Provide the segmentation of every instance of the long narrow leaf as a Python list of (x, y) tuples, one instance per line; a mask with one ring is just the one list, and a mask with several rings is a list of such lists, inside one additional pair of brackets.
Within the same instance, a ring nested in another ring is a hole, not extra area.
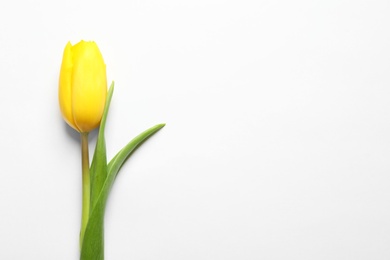
[(96, 203), (101, 190), (105, 181), (107, 177), (107, 160), (106, 155), (105, 132), (105, 126), (111, 100), (114, 89), (114, 82), (112, 82), (106, 98), (106, 103), (100, 125), (99, 132), (90, 171), (91, 177), (91, 209), (93, 209)]
[(123, 148), (118, 152), (116, 156), (112, 159), (108, 165), (108, 173), (109, 177), (107, 178), (115, 178), (118, 173), (118, 172), (126, 160), (134, 150), (150, 137), (166, 125), (164, 124), (158, 124), (148, 129), (140, 134), (131, 141)]
[(100, 193), (95, 206), (91, 213), (85, 233), (81, 254), (81, 260), (104, 260), (104, 213), (110, 190), (121, 167), (134, 150), (150, 137), (163, 127), (166, 125), (164, 124), (159, 124), (145, 131), (136, 137), (131, 141), (122, 149), (118, 153), (110, 162), (108, 166), (108, 174)]
[(104, 254), (102, 253), (100, 257), (97, 251), (94, 255), (85, 253), (87, 252), (92, 253), (86, 249), (100, 248), (104, 248), (103, 232), (104, 214), (94, 214), (93, 223), (90, 224), (92, 212), (96, 209), (102, 208), (97, 206), (99, 195), (106, 180), (107, 174), (107, 167), (106, 150), (104, 133), (105, 131), (105, 126), (111, 100), (114, 89), (114, 83), (113, 81), (107, 94), (106, 102), (100, 126), (94, 154), (90, 169), (91, 186), (90, 209), (89, 219), (82, 243), (81, 248), (81, 255), (80, 259), (90, 260), (91, 259), (104, 259)]

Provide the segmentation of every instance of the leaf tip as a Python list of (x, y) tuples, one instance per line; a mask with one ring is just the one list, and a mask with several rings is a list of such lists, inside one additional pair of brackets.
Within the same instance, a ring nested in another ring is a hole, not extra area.
[(159, 130), (165, 126), (167, 124), (163, 123), (159, 123), (161, 124), (157, 124), (155, 127), (155, 129)]
[(113, 91), (114, 89), (115, 82), (113, 81), (112, 80), (110, 87), (109, 88), (109, 92)]

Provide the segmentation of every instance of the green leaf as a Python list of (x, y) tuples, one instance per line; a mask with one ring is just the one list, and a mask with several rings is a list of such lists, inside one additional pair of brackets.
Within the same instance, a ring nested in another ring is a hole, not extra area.
[[(117, 153), (107, 166), (104, 136), (105, 123), (113, 91), (113, 84), (112, 84), (109, 91), (103, 117), (101, 123), (93, 161), (91, 167), (91, 210), (82, 245), (80, 260), (104, 260), (104, 217), (105, 209), (110, 190), (119, 171), (122, 166), (131, 153), (152, 135), (166, 125), (164, 124), (159, 124), (145, 131), (136, 137)], [(106, 176), (104, 180), (100, 175)]]
[(110, 190), (121, 167), (134, 150), (138, 147), (151, 136), (166, 125), (164, 124), (159, 124), (145, 131), (136, 137), (121, 150), (118, 153), (110, 162), (108, 166), (108, 175), (97, 200), (96, 204), (91, 213), (85, 233), (81, 253), (81, 260), (104, 260), (104, 216), (106, 204)]
[(140, 134), (131, 141), (123, 148), (118, 152), (116, 156), (112, 159), (108, 165), (108, 176), (107, 181), (110, 181), (112, 186), (114, 180), (123, 164), (124, 164), (126, 160), (137, 147), (138, 147), (150, 137), (166, 125), (164, 124), (158, 124), (148, 129)]
[[(105, 131), (105, 126), (111, 100), (114, 89), (114, 82), (112, 82), (107, 95), (106, 102), (100, 126), (97, 140), (94, 154), (90, 170), (91, 194), (90, 198), (91, 200), (90, 204), (90, 208), (93, 209), (96, 203), (104, 183), (107, 177), (107, 163), (106, 152), (105, 135), (104, 137)], [(92, 211), (91, 209), (90, 215)]]

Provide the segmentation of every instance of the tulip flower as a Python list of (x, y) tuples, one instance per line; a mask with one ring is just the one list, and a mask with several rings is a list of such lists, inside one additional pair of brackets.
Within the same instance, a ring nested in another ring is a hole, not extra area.
[(106, 70), (106, 66), (98, 47), (95, 42), (90, 42), (82, 41), (73, 46), (69, 43), (65, 46), (60, 74), (59, 87), (59, 101), (62, 114), (66, 122), (73, 128), (79, 132), (89, 132), (97, 127), (100, 123), (104, 108), (106, 97), (107, 89)]
[[(166, 125), (158, 124), (148, 129), (137, 136), (126, 145), (108, 162), (106, 155), (105, 128), (106, 120), (114, 88), (114, 82), (107, 92), (106, 73), (106, 66), (96, 43), (82, 41), (73, 46), (69, 42), (65, 48), (60, 72), (59, 89), (59, 100), (61, 113), (66, 122), (73, 128), (80, 133), (81, 139), (82, 183), (82, 212), (80, 238), (80, 260), (104, 260), (104, 214), (109, 193), (119, 171), (130, 155), (150, 137)], [(89, 159), (88, 133), (99, 125), (99, 129), (93, 159), (90, 166)]]
[(66, 122), (73, 128), (81, 133), (82, 153), (82, 192), (83, 196), (82, 205), (82, 216), (80, 238), (80, 245), (81, 245), (88, 220), (90, 209), (90, 197), (91, 189), (89, 167), (88, 134), (89, 132), (99, 126), (103, 114), (106, 98), (107, 91), (106, 68), (102, 55), (96, 43), (92, 42), (81, 41), (73, 46), (68, 42), (65, 48), (60, 72), (59, 87), (59, 102), (62, 115)]

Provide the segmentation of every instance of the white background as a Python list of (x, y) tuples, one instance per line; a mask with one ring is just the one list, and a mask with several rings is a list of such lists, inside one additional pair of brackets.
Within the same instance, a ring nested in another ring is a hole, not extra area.
[[(0, 192), (0, 259), (78, 259), (78, 240), (81, 210), (81, 167), (78, 135), (65, 124), (60, 115), (57, 94), (59, 70), (64, 46), (69, 40), (74, 44), (83, 39), (96, 41), (105, 59), (109, 82), (115, 80), (116, 86), (108, 121), (106, 135), (109, 159), (137, 133), (155, 124), (165, 122), (166, 126), (138, 150), (122, 169), (113, 188), (106, 212), (106, 260), (159, 260), (279, 260), (290, 259), (390, 260), (390, 1), (341, 0), (315, 1), (206, 0), (190, 1), (177, 0), (81, 1), (20, 0), (0, 2), (0, 120), (1, 169)], [(96, 139), (95, 132), (91, 139), (91, 150)]]

